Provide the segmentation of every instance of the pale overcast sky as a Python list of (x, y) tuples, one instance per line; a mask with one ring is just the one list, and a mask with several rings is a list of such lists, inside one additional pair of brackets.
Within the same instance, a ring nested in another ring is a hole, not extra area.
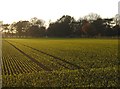
[(72, 16), (76, 19), (77, 19), (86, 15), (92, 12), (95, 13), (99, 14), (100, 16), (104, 18), (107, 17), (114, 17), (118, 12), (118, 3), (120, 0), (0, 0), (0, 22), (2, 19), (4, 23), (12, 23), (13, 21), (26, 20), (30, 20), (30, 18), (35, 17), (45, 20), (47, 23), (51, 18), (51, 21), (55, 21), (61, 17), (63, 15), (68, 15)]

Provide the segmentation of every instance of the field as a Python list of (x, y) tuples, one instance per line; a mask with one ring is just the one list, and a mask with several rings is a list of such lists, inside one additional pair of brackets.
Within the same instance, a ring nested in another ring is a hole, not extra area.
[(3, 39), (2, 44), (2, 63), (3, 61), (2, 70), (2, 86), (5, 87), (117, 87), (119, 86), (118, 81), (119, 76), (118, 71), (119, 62), (118, 59), (118, 40), (116, 39), (56, 39), (48, 38), (50, 39), (45, 38), (47, 39)]

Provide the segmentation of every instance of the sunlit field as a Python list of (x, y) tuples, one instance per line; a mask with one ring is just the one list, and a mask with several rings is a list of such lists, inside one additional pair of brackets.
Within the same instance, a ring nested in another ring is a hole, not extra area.
[(3, 42), (2, 49), (2, 63), (3, 61), (2, 70), (2, 80), (3, 87), (119, 87), (118, 78), (119, 77), (118, 70), (119, 63), (118, 58), (118, 39), (75, 39), (65, 38), (67, 39), (49, 38), (43, 39), (3, 39), (2, 44)]

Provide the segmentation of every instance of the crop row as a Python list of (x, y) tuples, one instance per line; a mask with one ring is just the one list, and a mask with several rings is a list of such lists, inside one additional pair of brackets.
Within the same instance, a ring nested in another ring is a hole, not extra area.
[(2, 67), (2, 74), (5, 75), (15, 74), (26, 73), (35, 72), (43, 70), (42, 69), (29, 59), (25, 56), (23, 55), (13, 47), (9, 44), (8, 43), (3, 41), (3, 45), (2, 50), (3, 48), (2, 56), (3, 54), (2, 59), (3, 64)]

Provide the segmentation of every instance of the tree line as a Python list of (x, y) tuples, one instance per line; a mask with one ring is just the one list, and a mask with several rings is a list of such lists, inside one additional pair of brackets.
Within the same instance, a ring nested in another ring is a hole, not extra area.
[(45, 21), (41, 19), (39, 19), (35, 17), (30, 19), (30, 21), (25, 21), (27, 20), (15, 22), (11, 24), (2, 24), (2, 31), (3, 37), (118, 37), (120, 34), (120, 15), (117, 14), (114, 18), (101, 18), (100, 15), (94, 13), (90, 13), (92, 14), (87, 15), (82, 18), (80, 18), (77, 20), (73, 19), (75, 18), (68, 15), (64, 15), (56, 21), (54, 22), (50, 22), (48, 27), (45, 26)]

